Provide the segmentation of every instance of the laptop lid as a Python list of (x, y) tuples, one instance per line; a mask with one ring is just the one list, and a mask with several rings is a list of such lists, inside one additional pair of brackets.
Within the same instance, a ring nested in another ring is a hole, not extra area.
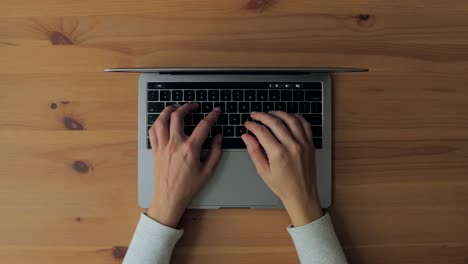
[(148, 73), (175, 74), (188, 74), (186, 73), (195, 74), (263, 74), (299, 74), (322, 73), (351, 72), (367, 72), (369, 69), (361, 68), (338, 68), (328, 67), (306, 68), (252, 68), (246, 67), (248, 68), (108, 68), (103, 71), (108, 72), (125, 72)]

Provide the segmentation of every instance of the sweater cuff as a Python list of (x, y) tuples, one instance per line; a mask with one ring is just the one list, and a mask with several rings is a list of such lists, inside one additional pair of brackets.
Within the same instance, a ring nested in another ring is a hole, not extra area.
[(328, 213), (318, 219), (305, 225), (298, 227), (289, 226), (287, 229), (294, 242), (301, 263), (347, 263), (347, 262), (335, 232), (329, 215)]
[(173, 249), (176, 244), (183, 234), (183, 229), (176, 229), (163, 225), (149, 217), (146, 214), (142, 213), (140, 219), (126, 255), (124, 263), (168, 263)]

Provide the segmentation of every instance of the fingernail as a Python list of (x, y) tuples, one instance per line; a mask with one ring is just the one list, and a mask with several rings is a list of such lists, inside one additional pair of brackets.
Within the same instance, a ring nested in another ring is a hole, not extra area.
[(174, 107), (178, 108), (178, 107), (182, 106), (179, 104), (175, 104)]
[(213, 110), (213, 111), (220, 112), (221, 112), (221, 108), (219, 107), (215, 107)]
[(252, 114), (256, 114), (258, 112), (255, 111), (253, 112), (250, 113)]

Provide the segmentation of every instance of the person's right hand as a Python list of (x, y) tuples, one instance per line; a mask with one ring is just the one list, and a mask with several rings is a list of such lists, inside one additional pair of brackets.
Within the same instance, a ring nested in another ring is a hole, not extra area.
[[(263, 125), (248, 120), (245, 124), (246, 128), (254, 134), (258, 139), (248, 134), (242, 135), (242, 138), (254, 163), (258, 173), (269, 187), (282, 201), (289, 215), (294, 226), (302, 226), (321, 217), (322, 212), (316, 190), (315, 159), (315, 150), (312, 141), (312, 132), (309, 124), (302, 116), (290, 114), (280, 111), (273, 111), (268, 113), (252, 112), (251, 117), (255, 120), (260, 121)], [(267, 157), (263, 154), (260, 145), (265, 149)]]

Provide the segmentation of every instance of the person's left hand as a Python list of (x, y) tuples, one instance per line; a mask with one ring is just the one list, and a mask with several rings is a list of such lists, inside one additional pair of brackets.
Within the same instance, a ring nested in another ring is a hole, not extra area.
[(165, 226), (176, 227), (183, 213), (193, 197), (203, 186), (213, 173), (217, 165), (222, 153), (221, 140), (222, 142), (222, 135), (217, 135), (214, 139), (210, 150), (204, 162), (200, 160), (202, 144), (207, 137), (212, 126), (218, 118), (220, 114), (220, 109), (216, 108), (198, 124), (191, 136), (184, 135), (184, 117), (191, 112), (197, 109), (198, 104), (185, 104), (181, 106), (170, 106), (164, 109), (154, 124), (149, 131), (149, 135), (152, 148), (153, 158), (154, 189), (151, 205), (147, 212), (148, 216), (154, 219)]

